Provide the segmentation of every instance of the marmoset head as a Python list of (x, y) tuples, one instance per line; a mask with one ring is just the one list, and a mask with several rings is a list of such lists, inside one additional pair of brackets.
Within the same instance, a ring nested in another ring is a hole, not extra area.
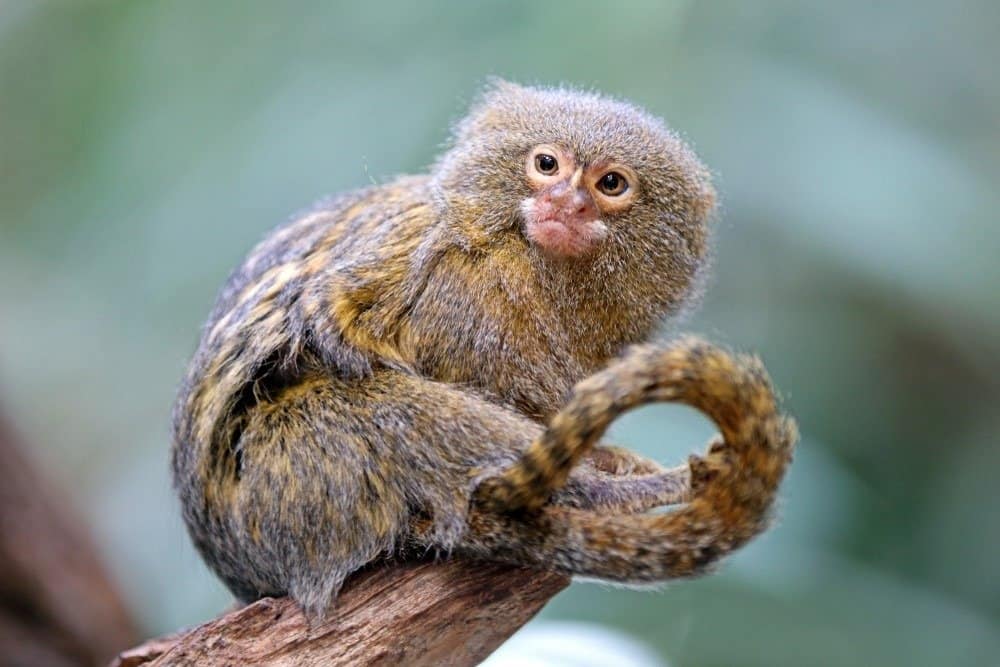
[(527, 87), (494, 80), (470, 112), (455, 128), (452, 147), (440, 158), (432, 174), (450, 218), (489, 233), (518, 233), (547, 260), (590, 260), (607, 255), (621, 261), (647, 251), (675, 268), (690, 266), (693, 273), (705, 252), (706, 224), (715, 202), (708, 173), (692, 152), (663, 122), (631, 104), (576, 90)]

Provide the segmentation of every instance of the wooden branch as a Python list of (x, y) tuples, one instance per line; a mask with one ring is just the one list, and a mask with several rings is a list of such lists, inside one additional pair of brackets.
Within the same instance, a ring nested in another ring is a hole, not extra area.
[(311, 627), (295, 603), (287, 598), (266, 598), (183, 633), (154, 640), (119, 655), (113, 666), (120, 667), (180, 665), (218, 666), (227, 665), (449, 665), (459, 667), (477, 665), (542, 608), (547, 601), (566, 586), (569, 580), (561, 575), (494, 564), (455, 559), (447, 561), (392, 564), (363, 571), (349, 580), (327, 619)]
[(0, 485), (0, 663), (14, 665), (84, 665), (105, 664), (115, 653), (136, 640), (135, 626), (114, 583), (103, 567), (92, 539), (71, 504), (38, 469), (26, 448), (0, 414), (0, 468), (3, 472), (3, 481)]

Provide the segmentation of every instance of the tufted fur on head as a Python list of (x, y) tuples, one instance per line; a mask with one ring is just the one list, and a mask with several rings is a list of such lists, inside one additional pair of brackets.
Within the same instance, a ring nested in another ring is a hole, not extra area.
[[(608, 159), (630, 164), (639, 172), (644, 188), (636, 213), (669, 211), (679, 219), (671, 221), (693, 229), (692, 242), (703, 243), (704, 239), (696, 230), (714, 208), (715, 196), (708, 171), (684, 142), (658, 118), (632, 104), (595, 93), (565, 87), (555, 88), (528, 87), (493, 78), (465, 118), (454, 126), (449, 150), (441, 156), (432, 170), (435, 182), (442, 192), (479, 199), (500, 189), (523, 188), (523, 156), (532, 146), (543, 143), (565, 144), (582, 163)], [(510, 224), (512, 219), (499, 220), (501, 211), (509, 216), (516, 213), (506, 200), (500, 203), (509, 205), (492, 208), (489, 222)]]

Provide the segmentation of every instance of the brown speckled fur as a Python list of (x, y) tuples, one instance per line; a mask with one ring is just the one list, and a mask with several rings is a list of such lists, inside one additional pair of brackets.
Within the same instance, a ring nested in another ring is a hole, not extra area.
[[(453, 144), (427, 176), (407, 177), (331, 199), (270, 234), (232, 275), (217, 301), (175, 406), (172, 469), (190, 534), (204, 558), (241, 600), (288, 592), (315, 616), (331, 605), (345, 577), (372, 560), (416, 550), (467, 554), (622, 582), (648, 582), (693, 575), (762, 530), (796, 438), (793, 423), (781, 415), (760, 363), (687, 337), (667, 347), (642, 346), (662, 319), (685, 305), (704, 265), (714, 194), (706, 171), (691, 151), (658, 120), (629, 104), (574, 90), (529, 88), (496, 81), (455, 131)], [(530, 192), (524, 176), (525, 155), (540, 142), (566, 146), (581, 163), (610, 158), (631, 165), (641, 178), (639, 198), (627, 212), (604, 217), (609, 236), (594, 255), (570, 260), (547, 257), (525, 239), (519, 204)], [(722, 439), (681, 469), (668, 470), (622, 449), (595, 445), (608, 423), (625, 409), (659, 399), (686, 402), (706, 412), (720, 427)], [(685, 503), (668, 514), (641, 514), (652, 507)]]

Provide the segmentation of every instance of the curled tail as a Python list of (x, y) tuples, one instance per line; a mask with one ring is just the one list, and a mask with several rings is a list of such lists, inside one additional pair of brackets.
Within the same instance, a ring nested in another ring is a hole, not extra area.
[[(488, 545), (492, 552), (504, 552), (505, 546), (493, 542), (492, 530), (504, 533), (520, 556), (508, 555), (515, 562), (535, 561), (566, 572), (623, 581), (652, 581), (695, 574), (710, 562), (740, 546), (766, 527), (769, 511), (798, 436), (794, 422), (779, 412), (773, 389), (761, 362), (754, 357), (733, 354), (695, 338), (686, 338), (666, 348), (637, 347), (618, 362), (578, 384), (570, 401), (553, 419), (547, 430), (526, 450), (519, 461), (498, 476), (485, 481), (477, 491), (481, 509), (474, 518), (468, 546), (475, 552)], [(722, 438), (714, 442), (704, 456), (690, 456), (692, 494), (690, 502), (667, 514), (606, 516), (590, 512), (543, 505), (565, 481), (570, 471), (618, 415), (631, 408), (655, 401), (679, 401), (701, 410), (719, 426)], [(525, 544), (535, 551), (530, 555), (524, 552)]]

